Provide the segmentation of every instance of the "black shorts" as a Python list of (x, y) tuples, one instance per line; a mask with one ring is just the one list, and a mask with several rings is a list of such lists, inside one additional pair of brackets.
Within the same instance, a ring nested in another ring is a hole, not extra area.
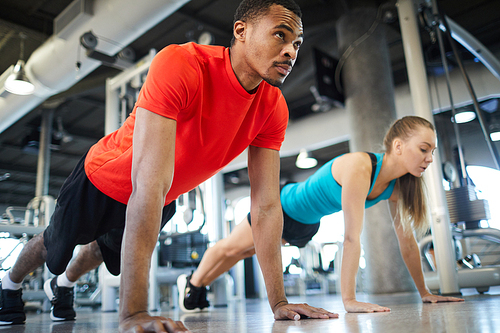
[[(44, 244), (47, 250), (46, 264), (50, 271), (56, 275), (62, 274), (72, 257), (75, 246), (89, 243), (97, 239), (106, 267), (114, 275), (118, 275), (120, 271), (120, 256), (122, 239), (125, 223), (126, 205), (107, 196), (98, 190), (90, 181), (86, 175), (84, 168), (85, 157), (84, 155), (62, 186), (50, 224), (44, 231)], [(168, 222), (175, 213), (175, 201), (163, 208), (161, 228)]]
[[(306, 245), (318, 231), (320, 224), (319, 222), (314, 224), (306, 224), (299, 222), (295, 220), (290, 217), (283, 211), (283, 222), (284, 220), (282, 238), (287, 242), (292, 245), (301, 248), (306, 246)], [(247, 218), (250, 225), (251, 225), (251, 217), (249, 212)]]

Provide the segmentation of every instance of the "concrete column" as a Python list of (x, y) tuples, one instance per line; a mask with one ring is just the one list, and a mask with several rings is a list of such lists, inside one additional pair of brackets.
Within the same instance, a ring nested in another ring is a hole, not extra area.
[[(376, 5), (366, 1), (360, 7), (354, 8), (342, 16), (337, 23), (337, 30), (339, 45), (339, 53), (350, 52), (342, 70), (343, 84), (346, 101), (346, 108), (349, 116), (350, 146), (351, 151), (367, 151), (380, 152), (383, 147), (382, 142), (386, 131), (390, 125), (396, 118), (393, 83), (389, 52), (385, 35), (385, 25), (381, 22), (373, 28), (377, 13)], [(386, 293), (416, 290), (402, 259), (387, 203), (382, 202), (366, 210), (363, 232), (361, 241), (366, 261), (366, 266), (361, 279), (361, 290), (370, 293)], [(370, 31), (369, 36), (365, 35)]]

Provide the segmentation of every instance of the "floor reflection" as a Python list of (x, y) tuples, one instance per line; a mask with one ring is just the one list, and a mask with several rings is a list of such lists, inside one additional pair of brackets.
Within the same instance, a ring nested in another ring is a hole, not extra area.
[[(291, 321), (275, 321), (266, 300), (248, 300), (231, 302), (228, 307), (211, 309), (207, 312), (185, 314), (177, 310), (166, 309), (154, 314), (173, 318), (175, 320), (180, 320), (194, 333), (254, 333), (345, 332), (349, 333), (384, 332), (388, 333), (413, 332), (468, 332), (489, 333), (500, 332), (500, 287), (495, 287), (487, 294), (464, 293), (465, 302), (455, 303), (423, 304), (415, 293), (383, 295), (358, 295), (358, 300), (378, 303), (391, 308), (391, 313), (371, 313), (361, 314), (344, 312), (340, 296), (336, 295), (300, 297), (291, 297), (289, 301), (299, 303), (306, 302), (317, 307), (321, 307), (340, 314), (339, 319), (303, 319), (297, 322)], [(57, 323), (51, 321), (48, 313), (28, 313), (27, 324), (5, 327), (0, 326), (0, 332), (25, 333), (72, 333), (117, 332), (118, 313), (105, 313), (87, 308), (77, 309), (77, 321)]]

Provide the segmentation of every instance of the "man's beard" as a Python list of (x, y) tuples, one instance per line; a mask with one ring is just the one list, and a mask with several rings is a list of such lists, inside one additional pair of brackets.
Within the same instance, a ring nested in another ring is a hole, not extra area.
[(282, 81), (278, 80), (274, 80), (270, 78), (266, 77), (267, 78), (263, 78), (264, 81), (273, 86), (276, 87), (280, 88), (283, 84), (284, 80)]
[[(286, 78), (286, 76), (281, 80), (274, 80), (268, 77), (263, 78), (264, 81), (273, 86), (276, 87), (280, 88), (283, 84), (283, 83)], [(289, 66), (293, 66), (292, 65), (291, 61), (285, 61), (281, 62), (274, 62), (274, 66), (279, 66), (277, 65), (284, 64)]]

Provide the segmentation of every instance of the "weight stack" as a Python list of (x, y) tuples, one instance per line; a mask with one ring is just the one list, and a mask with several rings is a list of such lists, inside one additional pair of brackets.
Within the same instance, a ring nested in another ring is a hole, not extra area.
[(202, 234), (198, 231), (194, 232), (190, 232), (166, 235), (160, 235), (160, 266), (169, 266), (181, 268), (186, 267), (197, 266), (199, 263), (208, 245), (208, 239), (207, 235)]
[(448, 191), (445, 191), (450, 218), (451, 223), (467, 222), (471, 222), (491, 219), (488, 203), (486, 200), (478, 199), (474, 186), (468, 185), (466, 186), (452, 189)]

